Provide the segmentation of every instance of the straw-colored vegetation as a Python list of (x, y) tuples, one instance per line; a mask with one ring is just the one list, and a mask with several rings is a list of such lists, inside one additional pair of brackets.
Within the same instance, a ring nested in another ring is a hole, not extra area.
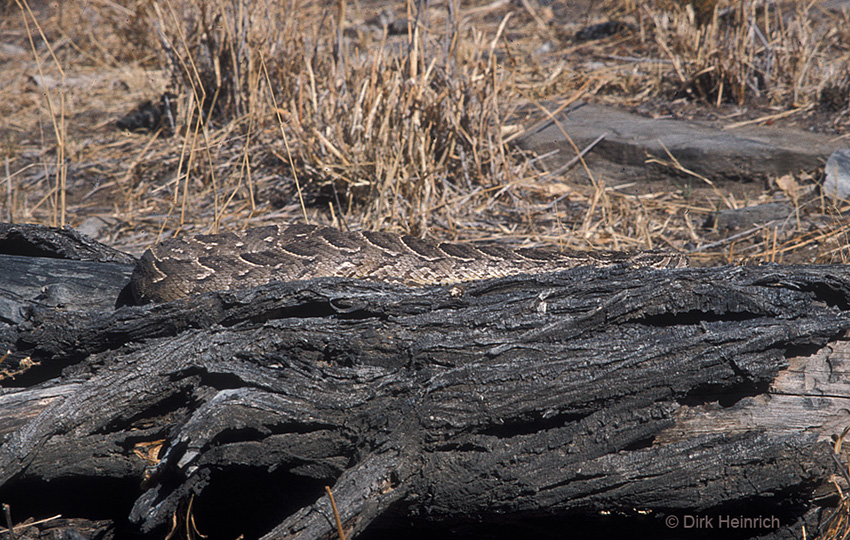
[[(638, 109), (642, 113), (711, 119), (724, 124), (767, 123), (847, 136), (850, 99), (850, 16), (821, 9), (822, 1), (605, 0), (584, 2), (483, 0), (392, 3), (372, 1), (131, 0), (72, 2), (0, 0), (0, 137), (2, 221), (87, 226), (102, 241), (137, 253), (159, 238), (187, 231), (212, 231), (302, 219), (345, 227), (403, 231), (437, 238), (527, 243), (553, 243), (580, 249), (633, 249), (659, 247), (691, 252), (696, 264), (751, 261), (844, 262), (849, 258), (847, 205), (819, 195), (820, 169), (744, 185), (700, 177), (680, 166), (674, 156), (654, 156), (674, 179), (623, 190), (619, 180), (582, 165), (553, 174), (538, 157), (521, 152), (511, 144), (534, 119), (578, 99)], [(795, 209), (789, 218), (730, 233), (702, 226), (715, 212), (764, 202), (785, 202)], [(157, 101), (167, 92), (171, 106), (155, 130), (138, 134), (115, 129), (115, 122), (143, 100)], [(589, 24), (619, 20), (619, 32), (600, 39), (577, 41), (574, 34)], [(847, 527), (845, 499), (833, 531), (838, 538)]]
[[(188, 230), (215, 231), (278, 221), (305, 220), (346, 227), (403, 231), (437, 238), (555, 244), (578, 249), (636, 249), (655, 246), (692, 252), (698, 264), (743, 261), (826, 262), (846, 259), (847, 225), (842, 206), (818, 196), (819, 170), (742, 186), (696, 176), (678, 167), (674, 156), (654, 156), (679, 180), (650, 184), (625, 193), (618, 179), (581, 166), (553, 174), (537, 159), (510, 144), (541, 112), (578, 99), (729, 122), (768, 121), (842, 135), (847, 131), (849, 17), (818, 9), (819, 2), (636, 2), (629, 0), (571, 3), (572, 13), (557, 2), (456, 1), (415, 3), (214, 0), (183, 0), (49, 3), (32, 0), (5, 0), (0, 31), (2, 41), (26, 51), (3, 52), (0, 112), (4, 188), (0, 194), (5, 220), (76, 226), (97, 217), (99, 239), (136, 252), (159, 238)], [(797, 208), (791, 219), (732, 233), (702, 227), (714, 211), (780, 200)], [(129, 134), (113, 124), (143, 99), (157, 101), (167, 91), (173, 107), (154, 132)], [(575, 31), (604, 20), (621, 21), (621, 30), (608, 38), (575, 41)]]

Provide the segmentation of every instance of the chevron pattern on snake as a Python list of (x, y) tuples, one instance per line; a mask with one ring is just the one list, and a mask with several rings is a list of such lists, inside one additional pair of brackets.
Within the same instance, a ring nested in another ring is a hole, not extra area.
[(454, 284), (525, 273), (543, 273), (590, 265), (605, 266), (624, 263), (635, 266), (664, 267), (684, 267), (688, 260), (681, 254), (659, 251), (647, 251), (632, 253), (563, 252), (556, 249), (536, 248), (510, 249), (494, 246), (475, 246), (463, 243), (436, 243), (409, 236), (380, 232), (344, 232), (336, 228), (298, 224), (257, 227), (238, 232), (176, 238), (156, 245), (145, 252), (135, 268), (131, 282), (131, 291), (137, 303), (173, 301), (204, 292), (252, 287), (275, 281), (290, 281), (332, 276), (372, 280), (417, 286)]

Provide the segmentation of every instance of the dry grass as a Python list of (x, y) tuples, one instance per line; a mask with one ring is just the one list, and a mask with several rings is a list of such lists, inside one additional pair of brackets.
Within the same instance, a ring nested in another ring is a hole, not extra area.
[[(681, 178), (680, 184), (628, 193), (618, 181), (581, 166), (555, 175), (509, 144), (530, 112), (538, 114), (550, 99), (585, 99), (622, 104), (669, 104), (692, 112), (717, 111), (747, 122), (798, 120), (829, 109), (829, 129), (843, 134), (847, 121), (847, 20), (820, 22), (800, 3), (720, 2), (715, 12), (711, 3), (608, 1), (598, 14), (624, 21), (628, 30), (590, 43), (572, 41), (571, 34), (585, 21), (566, 28), (552, 8), (533, 3), (432, 4), (421, 13), (413, 0), (389, 19), (398, 34), (370, 21), (369, 7), (290, 0), (285, 3), (189, 0), (102, 2), (30, 10), (8, 7), (18, 22), (5, 28), (34, 39), (36, 61), (10, 63), (21, 83), (0, 129), (5, 151), (5, 214), (14, 221), (79, 224), (92, 215), (107, 221), (100, 239), (133, 250), (183, 230), (217, 231), (274, 221), (305, 220), (353, 228), (394, 230), (445, 238), (555, 243), (574, 248), (632, 249), (655, 246), (690, 251), (698, 264), (741, 261), (820, 262), (846, 260), (847, 224), (840, 207), (820, 198), (809, 187), (818, 170), (772, 182), (767, 188), (732, 189), (689, 174), (669, 159), (666, 166)], [(177, 96), (176, 133), (130, 134), (115, 132), (111, 123), (135, 104), (169, 91)], [(701, 227), (713, 211), (780, 199), (795, 206), (793, 219), (732, 233)], [(52, 84), (33, 83), (38, 68)]]
[(739, 105), (763, 103), (791, 108), (806, 107), (817, 103), (825, 89), (835, 89), (846, 96), (850, 90), (847, 76), (850, 59), (847, 49), (850, 27), (846, 11), (842, 17), (833, 17), (828, 24), (816, 24), (808, 12), (810, 4), (803, 2), (784, 4), (749, 0), (731, 3), (729, 8), (717, 12), (703, 25), (696, 25), (694, 11), (688, 6), (661, 12), (654, 11), (644, 5), (639, 8), (644, 14), (640, 31), (655, 41), (659, 55), (670, 60), (675, 70), (675, 84), (679, 93), (690, 92), (702, 100), (719, 105), (725, 101)]
[[(246, 142), (262, 139), (266, 152), (243, 151), (245, 177), (228, 187), (216, 201), (216, 226), (238, 197), (250, 197), (253, 214), (256, 184), (250, 174), (257, 155), (277, 160), (280, 173), (290, 176), (301, 200), (327, 211), (339, 224), (424, 233), (434, 218), (451, 225), (457, 204), (477, 192), (480, 199), (523, 176), (524, 163), (503, 140), (512, 130), (505, 120), (516, 100), (510, 73), (499, 68), (495, 51), (504, 27), (489, 37), (482, 34), (461, 36), (457, 19), (446, 21), (452, 31), (439, 39), (429, 38), (412, 22), (406, 39), (344, 32), (338, 25), (339, 11), (308, 4), (296, 6), (294, 2), (285, 5), (249, 3), (236, 13), (225, 2), (201, 9), (191, 2), (156, 10), (156, 25), (163, 29), (163, 44), (175, 79), (191, 90), (189, 128), (199, 132), (207, 148), (212, 137), (209, 125), (221, 125)], [(215, 161), (208, 159), (211, 183), (216, 183)], [(262, 132), (277, 123), (278, 132)], [(301, 17), (286, 17), (297, 10)], [(199, 121), (209, 117), (212, 124)]]

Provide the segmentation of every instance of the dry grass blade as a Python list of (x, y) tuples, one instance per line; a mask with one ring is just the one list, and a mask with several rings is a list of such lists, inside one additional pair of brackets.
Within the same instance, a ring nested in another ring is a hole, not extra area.
[(832, 457), (837, 467), (840, 478), (833, 478), (832, 483), (840, 499), (838, 504), (831, 510), (822, 529), (822, 533), (815, 538), (819, 540), (842, 540), (850, 536), (850, 494), (843, 489), (839, 480), (843, 480), (846, 485), (850, 484), (850, 469), (846, 463), (847, 451), (842, 452), (843, 442), (850, 429), (846, 427), (841, 434), (835, 438)]
[(333, 494), (329, 486), (325, 486), (325, 489), (331, 503), (332, 508), (335, 520), (338, 533), (341, 540), (346, 540), (346, 536), (343, 527), (342, 523)]

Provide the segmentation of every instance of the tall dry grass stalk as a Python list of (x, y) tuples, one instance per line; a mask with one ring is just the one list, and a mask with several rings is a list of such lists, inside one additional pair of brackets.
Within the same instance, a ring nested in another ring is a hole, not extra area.
[[(357, 211), (367, 225), (377, 228), (399, 228), (419, 234), (426, 232), (433, 213), (450, 214), (456, 202), (473, 192), (487, 193), (513, 181), (521, 168), (504, 140), (503, 123), (515, 95), (510, 74), (500, 68), (497, 50), (507, 18), (493, 36), (464, 29), (456, 5), (447, 14), (447, 34), (425, 38), (415, 5), (408, 5), (409, 20), (406, 41), (390, 40), (386, 34), (370, 43), (370, 37), (347, 32), (343, 27), (344, 11), (323, 3), (298, 0), (276, 3), (233, 1), (170, 0), (154, 5), (152, 18), (177, 87), (191, 94), (202, 134), (212, 127), (239, 126), (235, 134), (248, 139), (271, 122), (278, 122), (289, 147), (277, 140), (266, 150), (280, 159), (281, 175), (298, 177), (309, 201), (327, 204), (343, 224)], [(264, 159), (243, 153), (243, 169), (249, 177), (252, 159)], [(210, 134), (203, 136), (208, 149)]]
[[(65, 227), (66, 215), (67, 171), (66, 152), (67, 133), (66, 124), (66, 83), (65, 72), (27, 0), (15, 0), (23, 19), (29, 44), (35, 59), (45, 98), (55, 139), (55, 165), (51, 176), (49, 167), (45, 164), (45, 174), (48, 178), (53, 175), (55, 181), (54, 186), (45, 198), (49, 198), (53, 201), (52, 226)], [(42, 61), (36, 45), (35, 31), (38, 31), (38, 38), (45, 43), (50, 57), (61, 77), (55, 93), (51, 90), (43, 69)], [(10, 201), (10, 213), (12, 206)]]

